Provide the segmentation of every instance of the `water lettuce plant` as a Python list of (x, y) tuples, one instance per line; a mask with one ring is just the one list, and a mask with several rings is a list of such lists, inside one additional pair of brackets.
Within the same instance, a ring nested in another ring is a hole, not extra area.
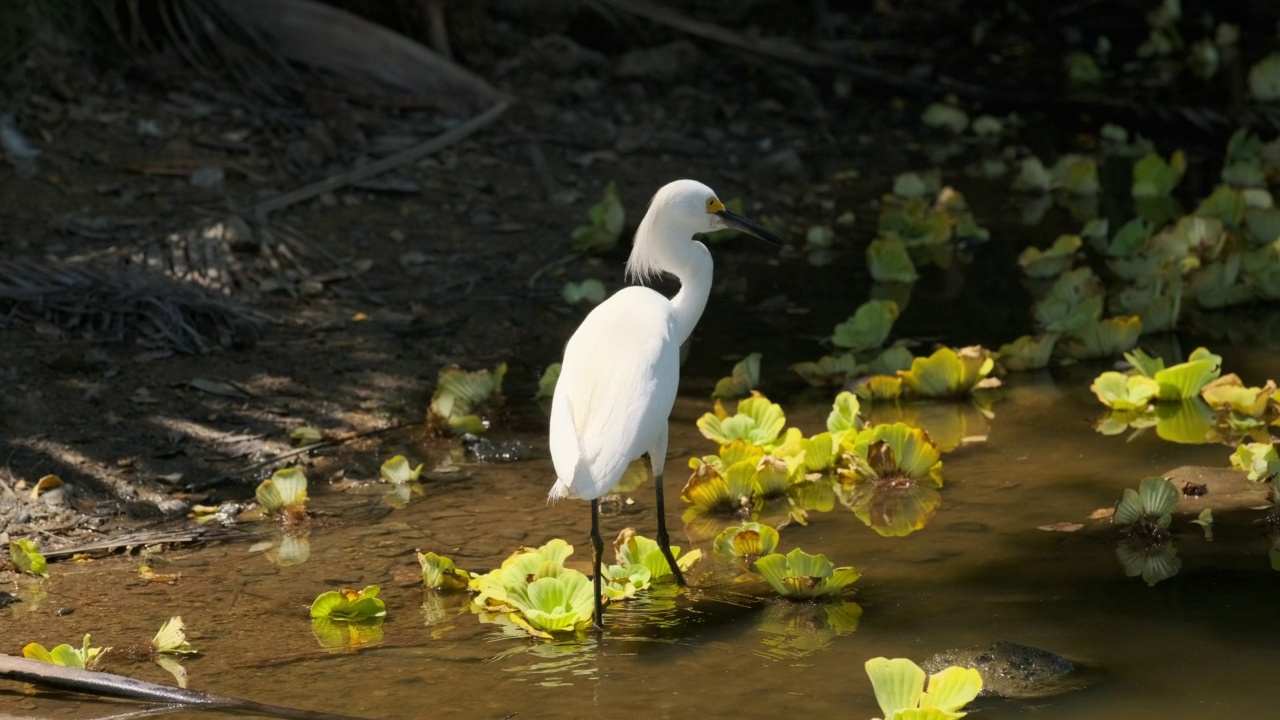
[(298, 469), (288, 468), (275, 471), (271, 477), (260, 483), (255, 492), (255, 496), (264, 513), (270, 516), (281, 516), (287, 521), (295, 522), (306, 517), (305, 505), (307, 500), (307, 477)]
[(602, 199), (588, 209), (589, 224), (574, 228), (572, 235), (572, 248), (578, 252), (595, 253), (603, 253), (615, 247), (622, 232), (625, 221), (625, 212), (615, 182), (611, 181), (604, 188)]
[(843, 353), (839, 355), (826, 355), (815, 361), (808, 361), (793, 364), (790, 369), (801, 377), (805, 382), (815, 387), (839, 387), (843, 386), (863, 371), (863, 366), (853, 353)]
[[(672, 577), (672, 572), (657, 542), (649, 538), (635, 534), (634, 529), (626, 528), (614, 543), (618, 564), (624, 566), (640, 565), (648, 569), (652, 580), (657, 581)], [(682, 556), (679, 546), (670, 546), (671, 552), (682, 572), (688, 571), (701, 557), (701, 550), (695, 550)]]
[(398, 485), (419, 480), (423, 467), (422, 463), (413, 468), (403, 455), (396, 455), (383, 463), (380, 468), (380, 475), (386, 482)]
[(590, 626), (594, 611), (593, 587), (591, 581), (581, 572), (564, 567), (564, 561), (573, 553), (573, 547), (558, 537), (535, 549), (522, 548), (504, 560), (501, 567), (485, 574), (474, 574), (469, 587), (478, 594), (471, 602), (478, 612), (497, 614), (535, 637), (550, 638), (552, 632), (576, 632)]
[(315, 618), (325, 618), (342, 622), (362, 622), (386, 616), (385, 603), (377, 596), (380, 590), (379, 585), (370, 585), (359, 591), (344, 588), (340, 590), (321, 593), (313, 602), (310, 608), (310, 617)]
[(900, 313), (898, 305), (890, 300), (872, 300), (860, 306), (850, 318), (835, 327), (831, 340), (835, 346), (852, 352), (857, 352), (882, 347)]
[(913, 360), (909, 370), (899, 372), (905, 388), (912, 395), (928, 398), (952, 398), (970, 395), (977, 389), (998, 386), (1000, 380), (989, 376), (995, 364), (990, 352), (980, 346), (971, 346), (956, 350), (946, 347), (940, 348), (928, 357), (918, 357)]
[(867, 482), (917, 482), (936, 487), (942, 486), (942, 455), (923, 430), (901, 423), (893, 423), (874, 426), (863, 430), (852, 441), (846, 443), (847, 450), (838, 471), (843, 483)]
[(739, 402), (736, 413), (730, 417), (718, 399), (713, 413), (704, 414), (697, 422), (697, 426), (705, 437), (723, 445), (736, 440), (743, 440), (753, 445), (766, 446), (778, 439), (786, 421), (784, 413), (779, 405), (771, 402), (761, 393), (753, 391), (750, 397)]
[(85, 634), (81, 648), (72, 647), (68, 644), (59, 645), (49, 650), (37, 643), (28, 643), (22, 650), (23, 657), (51, 664), (80, 669), (93, 669), (104, 654), (111, 648), (96, 648), (90, 647), (90, 634)]
[(468, 589), (471, 581), (471, 574), (464, 570), (456, 568), (453, 560), (449, 557), (437, 555), (433, 552), (424, 553), (418, 552), (416, 555), (421, 567), (423, 582), (426, 587), (436, 590), (448, 591)]
[(1220, 376), (1222, 358), (1199, 346), (1188, 357), (1186, 362), (1166, 367), (1162, 358), (1155, 358), (1148, 356), (1140, 349), (1124, 355), (1139, 373), (1154, 380), (1158, 386), (1156, 400), (1161, 402), (1190, 400), (1199, 396), (1203, 388)]
[(639, 592), (647, 589), (651, 586), (652, 574), (647, 566), (638, 564), (624, 565), (607, 565), (602, 568), (602, 594), (610, 602), (629, 600), (635, 598)]
[(1026, 371), (1042, 369), (1048, 365), (1056, 343), (1061, 335), (1051, 333), (1046, 333), (1035, 336), (1024, 335), (1000, 347), (994, 355), (1001, 367), (1010, 372)]
[(719, 379), (711, 396), (716, 399), (736, 399), (747, 395), (758, 387), (760, 380), (760, 364), (762, 357), (762, 353), (751, 353), (733, 366), (730, 376)]
[(27, 539), (10, 540), (9, 547), (9, 553), (15, 567), (19, 572), (43, 577), (47, 577), (47, 560), (39, 551), (35, 542)]
[(456, 365), (448, 365), (440, 370), (428, 414), (428, 425), (438, 431), (447, 431), (457, 434), (482, 434), (487, 430), (487, 424), (480, 416), (481, 411), (501, 404), (503, 399), (501, 392), (503, 379), (507, 370), (506, 363), (500, 363), (492, 370), (464, 371)]
[(1169, 525), (1172, 517), (1171, 513), (1178, 500), (1178, 492), (1174, 485), (1162, 477), (1155, 476), (1143, 479), (1137, 491), (1126, 488), (1113, 516), (1115, 524), (1132, 526), (1142, 523), (1150, 523), (1166, 529)]
[(561, 364), (558, 362), (549, 364), (538, 380), (538, 389), (534, 397), (535, 400), (548, 399), (553, 397), (555, 387), (558, 381), (561, 371)]
[(1089, 388), (1105, 406), (1114, 410), (1123, 411), (1145, 412), (1154, 400), (1159, 390), (1159, 385), (1152, 379), (1142, 375), (1127, 375), (1113, 371), (1107, 371), (1098, 376)]
[(872, 240), (865, 252), (866, 260), (872, 279), (878, 283), (915, 283), (919, 278), (919, 274), (904, 241), (898, 238), (885, 237)]
[(1055, 277), (1071, 267), (1077, 252), (1083, 244), (1083, 239), (1078, 235), (1065, 234), (1060, 236), (1045, 250), (1032, 246), (1026, 248), (1018, 255), (1017, 262), (1027, 276), (1033, 278), (1046, 278)]
[(1280, 472), (1280, 457), (1273, 442), (1240, 444), (1230, 458), (1232, 469), (1246, 471), (1248, 479), (1255, 482), (1264, 482), (1275, 479)]
[(1172, 483), (1162, 477), (1148, 477), (1141, 482), (1138, 490), (1126, 489), (1113, 515), (1113, 522), (1122, 528), (1123, 537), (1116, 549), (1116, 555), (1128, 577), (1141, 576), (1149, 586), (1174, 576), (1181, 569), (1181, 561), (1177, 556), (1168, 530), (1172, 517), (1172, 511), (1178, 501), (1178, 491)]
[(909, 659), (877, 657), (867, 661), (865, 667), (885, 720), (954, 720), (967, 714), (961, 709), (978, 696), (984, 686), (981, 676), (976, 669), (951, 666), (928, 677), (926, 686), (926, 673)]
[(1096, 359), (1114, 356), (1134, 348), (1138, 341), (1143, 329), (1141, 318), (1137, 315), (1108, 318), (1086, 323), (1070, 331), (1057, 346), (1065, 356), (1077, 359)]
[(196, 654), (197, 652), (186, 639), (185, 624), (180, 616), (175, 616), (164, 622), (159, 630), (152, 639), (150, 643), (150, 651), (155, 654), (185, 655)]
[(1155, 198), (1168, 196), (1181, 180), (1186, 171), (1187, 165), (1186, 154), (1178, 149), (1166, 160), (1155, 152), (1149, 153), (1135, 163), (1132, 170), (1132, 178), (1131, 195), (1136, 198)]
[(774, 527), (756, 522), (749, 522), (739, 526), (729, 526), (716, 537), (713, 544), (713, 550), (716, 555), (728, 558), (745, 558), (749, 563), (760, 557), (773, 553), (779, 542), (779, 533)]
[(811, 555), (797, 548), (785, 555), (775, 553), (757, 559), (750, 567), (752, 571), (760, 574), (779, 595), (788, 598), (806, 599), (832, 595), (843, 591), (861, 576), (853, 567), (835, 567), (823, 554)]

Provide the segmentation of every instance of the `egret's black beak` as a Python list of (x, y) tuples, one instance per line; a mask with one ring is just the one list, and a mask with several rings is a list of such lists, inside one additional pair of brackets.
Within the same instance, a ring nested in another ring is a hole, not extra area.
[(731, 228), (776, 245), (785, 246), (786, 242), (782, 239), (759, 224), (727, 209), (723, 209), (715, 213), (725, 224), (727, 228)]

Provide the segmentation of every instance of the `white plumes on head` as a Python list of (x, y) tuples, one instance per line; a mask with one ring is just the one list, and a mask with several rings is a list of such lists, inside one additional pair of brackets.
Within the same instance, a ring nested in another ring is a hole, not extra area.
[[(626, 278), (632, 282), (644, 283), (662, 275), (669, 243), (691, 241), (694, 234), (712, 229), (705, 207), (706, 199), (714, 196), (714, 192), (707, 186), (697, 181), (685, 179), (671, 182), (659, 189), (650, 201), (649, 207), (635, 234), (633, 248), (626, 265)], [(664, 227), (655, 228), (660, 221)]]

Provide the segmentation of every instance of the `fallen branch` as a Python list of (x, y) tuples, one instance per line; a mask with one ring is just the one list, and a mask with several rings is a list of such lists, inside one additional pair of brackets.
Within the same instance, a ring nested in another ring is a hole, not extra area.
[(56, 665), (0, 653), (0, 679), (31, 683), (43, 687), (98, 696), (126, 699), (196, 708), (234, 710), (263, 716), (304, 720), (361, 720), (352, 716), (269, 705), (253, 701), (151, 683), (125, 676)]
[(450, 146), (472, 135), (497, 120), (510, 106), (509, 101), (501, 100), (488, 109), (456, 127), (418, 145), (369, 164), (355, 168), (262, 202), (253, 208), (255, 218), (260, 222), (265, 222), (266, 215), (292, 205), (384, 173), (390, 170), (407, 165)]

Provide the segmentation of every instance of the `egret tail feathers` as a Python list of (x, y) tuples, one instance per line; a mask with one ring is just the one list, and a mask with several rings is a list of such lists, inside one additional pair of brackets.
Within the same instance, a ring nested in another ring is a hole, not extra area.
[[(573, 464), (572, 477), (567, 480), (563, 477), (558, 477), (549, 493), (547, 502), (550, 504), (564, 498), (579, 497), (578, 493), (574, 491), (574, 487), (587, 487), (586, 481), (589, 481), (590, 470), (586, 462), (586, 451), (581, 435), (578, 431), (571, 399), (566, 395), (564, 399), (568, 420), (567, 429), (564, 425), (560, 425), (560, 432), (567, 430), (572, 432), (577, 452), (577, 456)], [(553, 433), (557, 431), (553, 425)]]

